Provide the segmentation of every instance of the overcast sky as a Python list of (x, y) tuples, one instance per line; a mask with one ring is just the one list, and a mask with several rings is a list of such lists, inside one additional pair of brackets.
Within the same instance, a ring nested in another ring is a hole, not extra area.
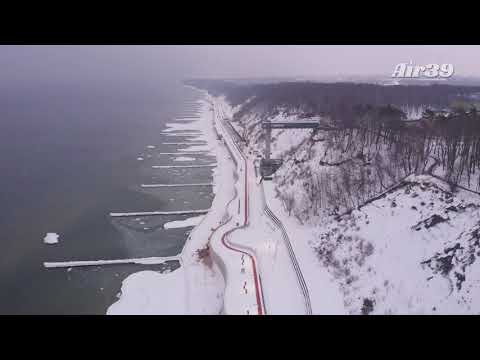
[(134, 79), (154, 79), (168, 77), (251, 77), (296, 76), (362, 75), (382, 75), (389, 76), (397, 63), (411, 61), (420, 65), (430, 63), (454, 63), (455, 74), (480, 76), (480, 46), (300, 46), (204, 46), (193, 46), (0, 46), (0, 80), (15, 79), (21, 80), (50, 79), (113, 79), (117, 78)]

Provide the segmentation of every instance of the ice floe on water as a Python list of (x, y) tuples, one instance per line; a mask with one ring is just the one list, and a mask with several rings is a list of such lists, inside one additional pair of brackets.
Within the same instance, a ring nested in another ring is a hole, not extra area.
[(150, 149), (155, 149), (155, 146), (153, 145), (147, 145), (147, 148)]
[(164, 263), (168, 261), (175, 261), (179, 260), (178, 256), (166, 256), (164, 257), (158, 257), (136, 258), (123, 259), (103, 260), (105, 259), (97, 260), (75, 261), (53, 262), (44, 262), (43, 264), (45, 268), (69, 268), (73, 267), (96, 266), (106, 265), (123, 264), (130, 264), (153, 265), (160, 264)]
[(165, 229), (180, 228), (198, 225), (202, 220), (204, 217), (202, 214), (201, 216), (197, 216), (188, 218), (184, 220), (173, 221), (165, 223), (164, 226)]
[(192, 146), (187, 146), (189, 147), (179, 149), (179, 153), (184, 152), (191, 152), (210, 151), (213, 149), (208, 145), (190, 145)]
[(142, 157), (138, 157), (137, 159), (138, 161), (142, 161), (145, 159)]
[(49, 244), (55, 244), (59, 242), (59, 235), (55, 233), (47, 233), (43, 240), (44, 240), (44, 243)]
[(200, 132), (179, 132), (177, 133), (167, 133), (163, 134), (164, 136), (171, 137), (198, 137), (202, 136), (202, 133)]
[(181, 156), (176, 158), (175, 157), (174, 161), (195, 161), (196, 159), (197, 158), (189, 157)]

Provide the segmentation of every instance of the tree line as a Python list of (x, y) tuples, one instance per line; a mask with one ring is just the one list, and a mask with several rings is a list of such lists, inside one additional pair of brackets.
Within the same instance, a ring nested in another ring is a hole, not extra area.
[[(480, 87), (441, 85), (428, 85), (384, 86), (372, 84), (337, 83), (315, 83), (303, 82), (271, 84), (239, 85), (232, 82), (205, 81), (193, 84), (206, 89), (215, 95), (224, 95), (233, 106), (249, 102), (240, 108), (239, 117), (253, 109), (261, 109), (264, 114), (272, 114), (280, 108), (295, 110), (305, 115), (327, 117), (337, 130), (321, 134), (327, 151), (341, 158), (333, 164), (323, 163), (337, 168), (333, 171), (307, 174), (309, 179), (305, 185), (314, 209), (330, 206), (333, 202), (338, 209), (355, 207), (409, 175), (436, 171), (453, 184), (463, 184), (480, 190), (480, 115), (467, 99), (480, 92)], [(406, 115), (400, 108), (404, 106), (421, 106), (426, 109), (418, 121), (406, 121)], [(313, 148), (319, 135), (313, 133), (310, 144)]]

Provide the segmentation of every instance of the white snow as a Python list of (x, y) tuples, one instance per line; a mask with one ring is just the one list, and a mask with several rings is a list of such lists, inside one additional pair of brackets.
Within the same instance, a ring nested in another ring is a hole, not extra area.
[[(291, 242), (308, 286), (314, 314), (370, 313), (375, 314), (466, 314), (480, 313), (480, 264), (476, 259), (480, 253), (477, 239), (480, 233), (480, 197), (462, 189), (450, 196), (447, 184), (427, 176), (415, 176), (408, 180), (418, 184), (408, 191), (404, 188), (394, 191), (337, 221), (326, 213), (315, 214), (312, 196), (307, 191), (311, 175), (336, 174), (320, 162), (335, 163), (346, 160), (337, 149), (327, 152), (320, 134), (316, 137), (317, 143), (302, 147), (291, 157), (287, 155), (308, 138), (309, 130), (272, 131), (272, 157), (293, 158), (278, 170), (272, 182), (263, 182), (267, 202), (291, 235)], [(276, 268), (269, 264), (270, 259), (258, 250), (260, 264), (272, 268), (262, 272), (267, 308), (280, 305), (272, 298), (273, 290), (267, 289), (275, 284), (275, 276), (271, 276), (278, 268), (289, 267), (286, 261)], [(264, 115), (253, 111), (242, 116), (241, 121), (233, 124), (241, 134), (243, 125), (253, 129), (250, 135), (252, 150), (263, 150), (260, 130), (253, 126)], [(419, 119), (423, 111), (423, 107), (404, 109), (409, 120)], [(278, 191), (285, 199), (289, 194), (293, 203), (291, 216), (286, 209), (286, 204), (277, 196)], [(280, 254), (274, 239), (269, 245), (265, 244), (264, 253)], [(281, 113), (271, 121), (286, 121)]]
[(184, 269), (181, 267), (170, 273), (160, 273), (152, 271), (143, 271), (135, 273), (126, 278), (122, 283), (121, 294), (120, 299), (108, 308), (107, 315), (181, 315), (186, 313), (186, 305), (185, 301), (186, 295), (184, 281)]
[(323, 267), (316, 258), (309, 243), (314, 237), (313, 232), (315, 229), (306, 225), (302, 225), (297, 222), (295, 218), (289, 217), (280, 199), (275, 196), (275, 186), (273, 182), (262, 182), (267, 203), (277, 217), (281, 220), (288, 232), (293, 248), (306, 282), (310, 296), (313, 314), (345, 314), (346, 311), (343, 305), (343, 297), (338, 284), (334, 282), (334, 278), (328, 272), (327, 268)]
[(480, 279), (480, 263), (470, 256), (479, 250), (475, 242), (480, 226), (480, 196), (461, 190), (451, 195), (447, 185), (429, 176), (411, 176), (408, 185), (391, 192), (347, 216), (343, 216), (340, 222), (333, 221), (326, 226), (318, 228), (312, 245), (318, 253), (331, 255), (320, 257), (337, 279), (344, 293), (346, 305), (350, 313), (357, 314), (365, 310), (365, 298), (374, 303), (371, 312), (375, 314), (458, 314), (479, 313)]
[[(261, 185), (256, 178), (254, 167), (255, 159), (247, 156), (246, 165), (240, 152), (249, 153), (245, 149), (241, 150), (234, 143), (226, 128), (221, 130), (222, 137), (230, 149), (230, 153), (238, 165), (237, 173), (239, 178), (236, 183), (235, 196), (229, 206), (228, 213), (234, 218), (233, 223), (226, 223), (225, 230), (235, 229), (234, 223), (244, 225), (226, 236), (225, 240), (229, 246), (235, 247), (245, 254), (238, 259), (239, 254), (225, 248), (217, 237), (211, 240), (212, 248), (220, 259), (227, 282), (227, 286), (225, 290), (224, 313), (229, 314), (259, 314), (258, 303), (255, 297), (256, 291), (252, 263), (254, 258), (257, 275), (261, 277), (259, 293), (263, 310), (266, 314), (306, 314), (306, 303), (301, 291), (297, 275), (292, 264), (280, 231), (274, 227), (264, 213), (264, 199)], [(222, 99), (214, 98), (215, 107), (220, 119), (228, 118), (227, 114), (231, 113)], [(243, 215), (246, 209), (248, 214), (248, 220), (244, 223)], [(245, 209), (245, 197), (248, 193), (248, 207)], [(244, 186), (245, 180), (245, 173), (248, 190)]]
[(47, 233), (43, 240), (44, 240), (44, 243), (49, 244), (55, 244), (59, 242), (59, 235), (55, 233)]
[(419, 106), (415, 107), (411, 106), (404, 106), (400, 109), (406, 114), (407, 120), (418, 120), (422, 118), (423, 113), (426, 109), (426, 107), (424, 106)]
[(196, 226), (197, 225), (203, 220), (204, 216), (197, 216), (195, 217), (191, 217), (184, 220), (173, 221), (165, 223), (163, 227), (166, 229), (179, 228), (192, 226)]

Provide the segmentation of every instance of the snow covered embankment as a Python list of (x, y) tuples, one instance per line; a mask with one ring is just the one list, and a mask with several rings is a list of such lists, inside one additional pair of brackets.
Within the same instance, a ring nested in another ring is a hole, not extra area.
[(463, 190), (453, 193), (445, 183), (428, 176), (412, 176), (397, 187), (380, 198), (324, 227), (319, 227), (316, 232), (317, 239), (311, 242), (319, 259), (334, 275), (341, 285), (349, 313), (378, 314), (468, 314), (480, 312), (480, 263), (476, 261), (480, 253), (480, 197)]
[(119, 300), (108, 308), (107, 315), (152, 315), (161, 314), (168, 315), (185, 314), (185, 305), (184, 300), (186, 296), (184, 282), (184, 271), (180, 268), (170, 273), (160, 273), (153, 271), (145, 271), (134, 273), (124, 280), (122, 284), (122, 294)]

